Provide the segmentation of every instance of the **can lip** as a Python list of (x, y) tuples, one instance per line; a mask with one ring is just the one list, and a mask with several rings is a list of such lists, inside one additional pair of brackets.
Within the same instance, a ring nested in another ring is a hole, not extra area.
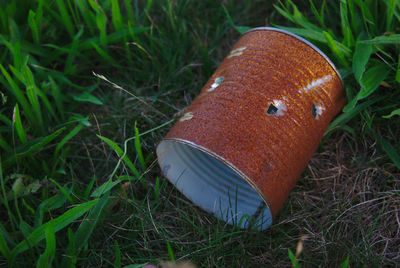
[(268, 200), (263, 193), (251, 179), (232, 163), (223, 157), (210, 150), (203, 146), (197, 144), (191, 141), (179, 138), (165, 138), (160, 142), (166, 141), (170, 141), (184, 144), (192, 147), (205, 153), (218, 160), (222, 162), (230, 168), (246, 181), (256, 192), (262, 199), (270, 212), (272, 217), (271, 220), (271, 226), (273, 222), (273, 218), (276, 213), (276, 212), (271, 209), (271, 206)]
[(316, 46), (309, 41), (304, 38), (289, 31), (273, 27), (263, 26), (265, 27), (256, 27), (249, 30), (244, 33), (245, 34), (252, 31), (263, 30), (274, 31), (283, 33), (291, 36), (294, 37), (299, 40), (308, 45), (322, 56), (330, 65), (336, 73), (338, 76), (342, 84), (344, 87), (344, 83), (342, 78), (338, 70), (335, 65), (325, 53), (323, 52)]

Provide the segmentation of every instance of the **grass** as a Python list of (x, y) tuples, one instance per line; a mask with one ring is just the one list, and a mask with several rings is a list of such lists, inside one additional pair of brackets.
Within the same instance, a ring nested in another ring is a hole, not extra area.
[[(399, 45), (400, 8), (396, 1), (315, 1), (297, 6), (290, 1), (275, 2), (275, 6), (258, 0), (217, 2), (213, 1), (139, 1), (133, 0), (113, 1), (9, 0), (0, 10), (0, 170), (1, 204), (0, 217), (0, 266), (74, 267), (81, 266), (141, 267), (147, 263), (189, 260), (201, 267), (237, 267), (272, 266), (373, 267), (398, 265), (400, 259), (399, 250), (400, 163), (399, 150)], [(337, 64), (345, 82), (348, 102), (342, 114), (333, 121), (322, 143), (271, 228), (263, 232), (237, 229), (217, 220), (195, 206), (170, 185), (161, 175), (156, 163), (155, 147), (182, 111), (194, 98), (237, 39), (240, 33), (250, 27), (264, 25), (266, 21), (305, 37), (316, 44)]]

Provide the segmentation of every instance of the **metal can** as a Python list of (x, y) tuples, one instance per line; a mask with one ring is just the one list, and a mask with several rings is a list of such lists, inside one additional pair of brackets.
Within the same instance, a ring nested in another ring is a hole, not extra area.
[(330, 122), (343, 108), (345, 101), (345, 95), (341, 78), (333, 63), (314, 45), (302, 38), (284, 30), (268, 27), (253, 28), (244, 34), (238, 41), (192, 103), (157, 147), (158, 161), (164, 175), (188, 198), (205, 210), (213, 214), (220, 219), (243, 228), (254, 226), (261, 230), (266, 229), (284, 202), (318, 146)]

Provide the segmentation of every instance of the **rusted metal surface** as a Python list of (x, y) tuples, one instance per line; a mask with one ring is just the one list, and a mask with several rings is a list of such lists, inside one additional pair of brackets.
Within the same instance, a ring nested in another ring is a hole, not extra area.
[[(271, 28), (255, 28), (242, 36), (203, 88), (198, 96), (188, 108), (166, 136), (164, 141), (182, 143), (203, 151), (227, 165), (249, 183), (265, 202), (274, 215), (278, 212), (318, 146), (330, 122), (342, 110), (345, 100), (342, 82), (334, 66), (324, 54), (304, 40), (283, 31)], [(158, 150), (158, 157), (168, 153), (166, 149)], [(160, 163), (169, 180), (167, 168)]]

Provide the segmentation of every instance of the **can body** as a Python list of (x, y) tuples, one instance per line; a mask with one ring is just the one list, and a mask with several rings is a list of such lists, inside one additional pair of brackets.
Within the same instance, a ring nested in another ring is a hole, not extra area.
[(157, 148), (158, 161), (165, 176), (185, 195), (199, 206), (221, 219), (244, 228), (254, 224), (260, 229), (265, 229), (271, 224), (272, 219), (284, 202), (318, 146), (330, 122), (342, 110), (345, 100), (343, 85), (340, 77), (334, 66), (324, 54), (315, 47), (301, 38), (287, 32), (272, 28), (264, 27), (251, 30), (242, 36), (194, 100)]

